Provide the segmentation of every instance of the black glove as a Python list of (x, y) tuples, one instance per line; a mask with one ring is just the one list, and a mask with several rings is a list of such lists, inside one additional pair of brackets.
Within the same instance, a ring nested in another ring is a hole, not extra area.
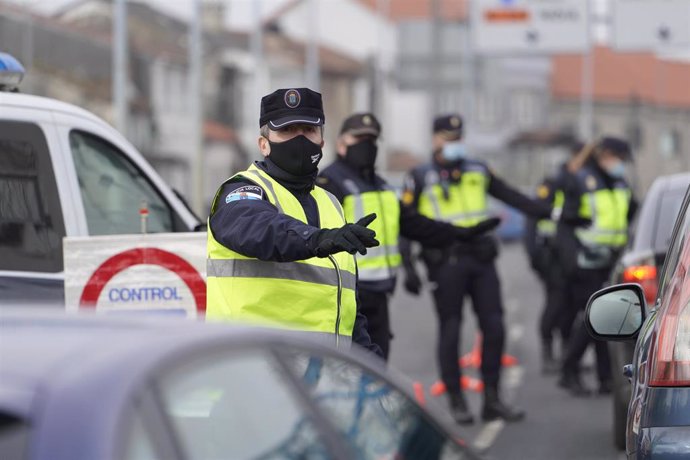
[(347, 224), (342, 227), (334, 229), (323, 229), (314, 233), (307, 243), (314, 252), (317, 257), (326, 257), (329, 255), (344, 251), (354, 255), (357, 252), (363, 255), (367, 252), (366, 248), (378, 246), (379, 242), (375, 239), (376, 234), (373, 230), (366, 228), (376, 217), (375, 212), (364, 217), (354, 224)]
[(584, 218), (579, 216), (577, 217), (562, 218), (562, 221), (566, 224), (575, 227), (587, 227), (591, 225), (592, 224), (592, 220), (588, 218)]
[(497, 217), (493, 217), (482, 221), (476, 225), (471, 227), (456, 227), (456, 238), (459, 240), (468, 240), (485, 233), (495, 228), (501, 223), (501, 219)]
[(404, 283), (405, 290), (414, 295), (419, 295), (421, 289), (422, 283), (420, 278), (414, 268), (408, 268), (404, 271), (406, 272)]

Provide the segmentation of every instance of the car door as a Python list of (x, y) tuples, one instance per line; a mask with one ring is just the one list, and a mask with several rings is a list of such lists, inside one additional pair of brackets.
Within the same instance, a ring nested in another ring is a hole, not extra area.
[(680, 301), (677, 295), (678, 289), (682, 287), (686, 273), (680, 262), (684, 252), (687, 254), (690, 243), (690, 187), (686, 193), (675, 226), (663, 269), (660, 277), (657, 301), (650, 313), (640, 333), (637, 343), (635, 352), (632, 395), (628, 411), (627, 432), (627, 449), (629, 454), (634, 453), (640, 446), (640, 429), (649, 426), (648, 412), (653, 409), (648, 405), (650, 391), (651, 367), (650, 355), (656, 342), (657, 318), (671, 303)]

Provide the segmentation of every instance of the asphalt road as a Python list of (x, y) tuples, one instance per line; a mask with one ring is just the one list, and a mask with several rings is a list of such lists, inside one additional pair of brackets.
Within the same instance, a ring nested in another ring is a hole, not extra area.
[[(504, 244), (498, 261), (506, 313), (507, 353), (516, 357), (518, 365), (503, 369), (502, 385), (506, 399), (528, 410), (525, 421), (515, 423), (493, 422), (486, 424), (478, 422), (464, 430), (466, 439), (490, 459), (560, 459), (617, 460), (625, 457), (613, 447), (611, 430), (612, 422), (611, 397), (574, 398), (556, 386), (556, 376), (540, 374), (540, 346), (537, 330), (538, 319), (542, 308), (543, 296), (538, 280), (530, 270), (524, 250), (520, 244)], [(392, 343), (391, 365), (412, 379), (422, 383), (429, 404), (438, 404), (445, 410), (447, 403), (445, 396), (430, 396), (431, 387), (438, 379), (435, 351), (436, 343), (436, 319), (428, 289), (419, 297), (409, 296), (400, 285), (391, 303), (392, 326), (395, 337)], [(468, 300), (465, 304), (461, 355), (469, 352), (473, 345), (475, 329), (474, 316)], [(480, 415), (481, 393), (467, 391), (468, 402), (475, 415)], [(595, 375), (585, 373), (585, 380), (595, 388)], [(478, 369), (469, 369), (465, 375), (479, 378)], [(585, 358), (585, 365), (593, 363), (593, 354), (590, 350)]]

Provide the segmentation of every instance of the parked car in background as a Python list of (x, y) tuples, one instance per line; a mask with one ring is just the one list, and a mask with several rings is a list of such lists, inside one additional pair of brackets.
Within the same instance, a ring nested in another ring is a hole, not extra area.
[(690, 458), (690, 345), (690, 188), (688, 188), (683, 199), (663, 268), (659, 273), (658, 290), (654, 300), (648, 304), (648, 294), (640, 284), (630, 283), (611, 286), (595, 293), (590, 299), (586, 313), (586, 323), (594, 339), (612, 341), (637, 339), (631, 365), (626, 366), (624, 373), (632, 383), (626, 422), (626, 451), (629, 458), (648, 459), (671, 459)]
[[(690, 172), (658, 177), (648, 191), (632, 227), (628, 243), (612, 272), (611, 280), (612, 284), (635, 282), (642, 286), (648, 306), (653, 306), (657, 295), (658, 277), (664, 262), (672, 234), (673, 226), (681, 206), (685, 192), (690, 184)], [(625, 428), (628, 402), (630, 398), (630, 382), (620, 373), (624, 366), (632, 362), (633, 358), (634, 344), (630, 342), (611, 342), (609, 346), (610, 350), (613, 380), (613, 436), (615, 445), (621, 450), (625, 449)]]
[(37, 312), (24, 308), (3, 310), (0, 317), (0, 458), (16, 460), (167, 459), (370, 459), (389, 458), (412, 459), (472, 459), (479, 458), (463, 444), (455, 427), (419, 405), (401, 386), (403, 381), (362, 351), (349, 349), (346, 353), (302, 340), (289, 332), (216, 324), (203, 324), (181, 320), (69, 314), (46, 310)]
[(147, 232), (188, 232), (200, 229), (203, 225), (178, 194), (165, 183), (133, 145), (107, 123), (93, 114), (76, 106), (51, 99), (14, 92), (25, 70), (8, 54), (0, 53), (0, 208), (2, 212), (0, 223), (0, 304), (15, 302), (58, 305), (64, 303), (62, 238), (66, 236), (88, 236), (141, 233), (141, 205), (147, 209)]

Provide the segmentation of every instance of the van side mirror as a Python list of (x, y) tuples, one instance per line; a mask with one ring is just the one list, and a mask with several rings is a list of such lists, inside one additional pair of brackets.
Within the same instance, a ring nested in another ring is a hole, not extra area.
[(646, 304), (643, 289), (638, 283), (627, 283), (607, 287), (596, 292), (589, 299), (585, 314), (585, 324), (590, 335), (597, 340), (618, 341), (634, 340), (639, 333), (645, 318)]

